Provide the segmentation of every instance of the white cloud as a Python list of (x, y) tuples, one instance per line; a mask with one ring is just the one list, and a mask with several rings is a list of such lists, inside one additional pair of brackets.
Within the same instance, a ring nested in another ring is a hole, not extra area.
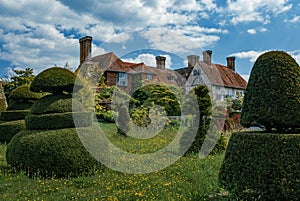
[(243, 79), (247, 81), (248, 83), (250, 76), (249, 74), (244, 74), (242, 75), (241, 75)]
[[(156, 67), (156, 56), (152, 54), (140, 54), (135, 58), (129, 58), (123, 59), (123, 61), (135, 63), (143, 63), (147, 65), (147, 66)], [(165, 67), (170, 69), (172, 64), (172, 61), (170, 55), (159, 55), (166, 57), (166, 63), (164, 64), (167, 66)]]
[(294, 23), (300, 22), (300, 16), (296, 16), (294, 17), (290, 20), (289, 21), (289, 22)]
[(249, 59), (250, 61), (250, 62), (254, 63), (259, 56), (264, 53), (268, 51), (269, 50), (263, 51), (255, 51), (251, 50), (253, 51), (241, 52), (239, 52), (231, 54), (231, 56), (236, 56), (237, 58), (244, 59)]
[(276, 15), (289, 10), (292, 8), (292, 4), (288, 4), (288, 0), (267, 0), (269, 1), (261, 0), (227, 0), (228, 8), (228, 13), (232, 15), (231, 21), (233, 24), (237, 24), (243, 22), (248, 22), (255, 21), (267, 24), (270, 22), (270, 15)]
[(252, 35), (256, 34), (256, 30), (254, 29), (248, 29), (247, 32)]

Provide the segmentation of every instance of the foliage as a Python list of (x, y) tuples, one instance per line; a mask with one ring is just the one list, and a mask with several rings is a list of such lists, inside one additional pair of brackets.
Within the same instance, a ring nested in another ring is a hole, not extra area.
[(6, 97), (4, 91), (1, 81), (0, 84), (0, 113), (3, 111), (5, 111), (7, 107)]
[(300, 96), (300, 70), (299, 66), (293, 58), (285, 52), (279, 51), (271, 51), (261, 55), (254, 64), (247, 87), (244, 99), (243, 108), (241, 116), (241, 124), (246, 127), (255, 126), (260, 126), (265, 128), (269, 132), (275, 129), (279, 132), (287, 132), (291, 129), (298, 128), (300, 127), (300, 106), (299, 102)]
[(17, 134), (19, 132), (26, 129), (24, 120), (18, 120), (16, 121), (11, 121), (0, 123), (0, 142), (5, 143), (9, 143), (13, 136)]
[[(101, 167), (100, 163), (93, 158), (91, 156), (83, 146), (79, 138), (75, 128), (69, 128), (67, 129), (56, 130), (34, 131), (25, 130), (18, 133), (11, 141), (8, 145), (6, 157), (7, 159), (7, 163), (18, 170), (24, 170), (30, 175), (34, 176), (35, 175), (45, 177), (54, 176), (58, 177), (73, 176), (77, 176), (83, 173), (88, 173), (93, 171), (96, 166)], [(86, 132), (94, 132), (89, 128), (85, 128)]]
[(40, 114), (59, 113), (70, 112), (74, 111), (75, 112), (79, 112), (83, 111), (83, 109), (79, 101), (78, 101), (74, 98), (73, 100), (71, 94), (59, 94), (55, 95), (48, 95), (39, 100), (35, 101), (35, 103), (31, 108), (31, 114)]
[[(168, 116), (180, 116), (181, 112), (180, 104), (180, 100), (178, 100), (178, 97), (182, 94), (181, 90), (173, 86), (168, 86), (160, 84), (148, 84), (143, 86), (134, 92), (132, 96), (131, 105), (133, 105), (133, 109), (135, 109), (142, 106), (147, 107), (154, 105), (152, 104), (158, 105), (164, 108)], [(136, 100), (138, 102), (133, 102), (133, 100)]]
[(27, 110), (29, 111), (33, 104), (33, 102), (29, 101), (31, 102), (20, 102), (12, 100), (11, 99), (7, 108), (7, 111), (12, 111), (23, 110)]
[(31, 83), (35, 77), (33, 74), (33, 69), (31, 68), (26, 68), (23, 70), (13, 69), (14, 74), (10, 79), (10, 81), (6, 82), (4, 86), (4, 89), (6, 97), (9, 97), (10, 93), (15, 89), (20, 86)]
[(67, 69), (59, 67), (53, 67), (48, 69), (47, 69), (38, 74), (34, 80), (33, 80), (31, 85), (30, 90), (36, 92), (49, 92), (55, 94), (61, 94), (64, 92), (70, 92), (68, 93), (76, 92), (82, 88), (82, 85), (78, 83), (77, 81), (75, 86), (76, 75)]
[(122, 135), (126, 135), (127, 131), (128, 133), (129, 128), (129, 124), (130, 118), (128, 108), (126, 106), (122, 106), (119, 111), (117, 116), (117, 120), (116, 122), (118, 126), (118, 133)]
[(219, 176), (220, 183), (231, 193), (235, 195), (241, 200), (298, 200), (300, 192), (300, 152), (299, 148), (300, 140), (300, 135), (298, 134), (293, 135), (283, 134), (255, 133), (234, 133), (230, 139), (223, 164)]
[(116, 88), (114, 87), (103, 87), (99, 90), (101, 91), (95, 95), (95, 113), (97, 118), (100, 119), (104, 118), (104, 114), (108, 112), (109, 110), (109, 106), (111, 103), (112, 95), (114, 90), (116, 90)]
[(29, 110), (8, 110), (1, 113), (1, 120), (8, 121), (20, 120), (25, 119), (25, 117), (29, 114)]
[[(210, 119), (211, 109), (212, 105), (209, 93), (209, 89), (205, 86), (200, 85), (196, 87), (189, 93), (196, 95), (199, 109), (200, 116), (199, 114), (199, 123), (197, 133), (194, 140), (189, 148), (186, 153), (194, 153), (199, 152), (200, 149), (203, 143), (207, 133), (210, 123)], [(182, 136), (180, 143), (183, 148), (187, 145), (190, 140), (190, 135), (186, 135), (190, 132), (188, 132)]]
[(11, 92), (8, 98), (10, 100), (12, 100), (20, 102), (26, 102), (33, 101), (39, 99), (43, 97), (43, 94), (41, 93), (37, 93), (30, 91), (30, 84), (26, 84), (18, 87)]
[(103, 113), (103, 117), (106, 122), (111, 122), (111, 123), (115, 122), (114, 117), (113, 111), (109, 110), (110, 111), (107, 111)]
[[(37, 115), (31, 114), (27, 115), (25, 119), (26, 121), (26, 128), (29, 130), (51, 130), (56, 129), (67, 128), (82, 127), (86, 127), (91, 126), (92, 122), (92, 117), (90, 112), (66, 112), (64, 113), (59, 113), (41, 114)], [(74, 121), (74, 120), (76, 120), (76, 125)]]

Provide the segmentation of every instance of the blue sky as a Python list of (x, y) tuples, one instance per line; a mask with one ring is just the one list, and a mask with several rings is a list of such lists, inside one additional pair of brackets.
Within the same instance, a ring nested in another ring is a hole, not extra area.
[(195, 54), (202, 56), (202, 50), (213, 50), (213, 63), (226, 64), (226, 56), (236, 56), (236, 70), (246, 78), (250, 74), (253, 63), (257, 57), (265, 51), (274, 50), (282, 50), (290, 53), (300, 64), (300, 2), (295, 0), (163, 0), (154, 0), (150, 1), (144, 0), (89, 0), (85, 1), (77, 0), (16, 0), (12, 1), (0, 0), (0, 77), (7, 77), (12, 69), (30, 67), (37, 73), (54, 65), (63, 66), (68, 62), (70, 68), (75, 69), (79, 63), (79, 48), (78, 39), (86, 35), (93, 36), (93, 56), (112, 51), (120, 57), (133, 62), (144, 62), (149, 65), (155, 66), (154, 56), (160, 54), (167, 56), (167, 65), (174, 69), (185, 65), (187, 55)]

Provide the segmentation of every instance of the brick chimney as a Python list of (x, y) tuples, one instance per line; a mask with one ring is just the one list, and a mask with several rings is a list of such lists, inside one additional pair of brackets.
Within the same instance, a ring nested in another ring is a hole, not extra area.
[(188, 62), (188, 68), (194, 67), (197, 61), (198, 62), (200, 58), (200, 56), (196, 55), (195, 55), (189, 55), (187, 56)]
[(84, 37), (80, 39), (79, 38), (80, 48), (80, 66), (86, 59), (91, 57), (92, 38), (91, 36), (86, 36)]
[(227, 67), (232, 70), (235, 71), (235, 57), (233, 56), (229, 57), (226, 58), (227, 62)]
[(157, 68), (164, 70), (165, 70), (165, 65), (166, 57), (160, 56), (156, 56), (156, 62)]
[(203, 59), (204, 63), (208, 64), (210, 67), (212, 64), (212, 51), (211, 50), (207, 50), (202, 52), (203, 54)]

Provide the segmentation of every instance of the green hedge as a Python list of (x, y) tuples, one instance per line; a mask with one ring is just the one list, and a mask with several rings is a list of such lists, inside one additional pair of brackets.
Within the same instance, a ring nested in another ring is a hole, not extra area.
[(26, 129), (25, 125), (25, 121), (23, 120), (19, 120), (15, 121), (12, 121), (0, 123), (0, 142), (5, 143), (11, 142), (10, 141), (14, 135), (15, 135), (19, 132)]
[(76, 79), (76, 75), (69, 70), (64, 68), (58, 67), (53, 67), (43, 71), (37, 75), (31, 84), (30, 90), (34, 92), (49, 92), (55, 94), (60, 94), (64, 92), (75, 92), (82, 88), (82, 85), (76, 82), (76, 83), (75, 87), (74, 84)]
[(231, 138), (228, 145), (224, 161), (220, 171), (219, 180), (222, 186), (234, 195), (243, 200), (254, 200), (258, 199), (263, 200), (298, 200), (300, 193), (300, 134), (293, 135), (289, 134), (252, 133), (234, 133)]
[(29, 100), (35, 100), (39, 99), (43, 97), (43, 94), (41, 93), (37, 93), (30, 91), (30, 86), (29, 84), (25, 84), (18, 87), (11, 92), (8, 98), (10, 100), (20, 100), (24, 102), (28, 101)]
[(20, 102), (12, 100), (10, 100), (9, 105), (8, 104), (7, 110), (30, 110), (30, 109), (33, 104), (33, 102)]
[(35, 103), (31, 108), (31, 114), (39, 114), (58, 113), (71, 112), (73, 111), (72, 104), (74, 104), (74, 112), (82, 112), (83, 110), (81, 105), (79, 101), (73, 100), (72, 99), (72, 95), (70, 94), (58, 94), (56, 95), (50, 95), (46, 96), (39, 100), (35, 101)]
[[(82, 144), (75, 128), (64, 129), (43, 131), (33, 131), (25, 130), (18, 133), (11, 141), (8, 145), (6, 155), (8, 165), (9, 163), (14, 169), (26, 171), (31, 176), (35, 176), (50, 177), (54, 176), (58, 177), (77, 176), (86, 173), (92, 173), (96, 168), (98, 169), (103, 167), (100, 163), (93, 158), (86, 150)], [(86, 133), (93, 132), (92, 128), (80, 128), (85, 130)]]
[(29, 113), (29, 110), (11, 110), (7, 111), (1, 112), (1, 120), (8, 121), (20, 120), (25, 119), (26, 115), (30, 114)]
[[(74, 128), (75, 126), (74, 119), (76, 119), (78, 123), (75, 125), (78, 127), (87, 127), (91, 126), (92, 122), (92, 116), (90, 112), (85, 112), (75, 113), (69, 112), (67, 113), (56, 113), (48, 114), (36, 115), (30, 114), (26, 117), (25, 122), (26, 120), (26, 128), (29, 130), (46, 130), (50, 129), (51, 130), (55, 129), (68, 128)], [(77, 120), (79, 119), (80, 121)]]

